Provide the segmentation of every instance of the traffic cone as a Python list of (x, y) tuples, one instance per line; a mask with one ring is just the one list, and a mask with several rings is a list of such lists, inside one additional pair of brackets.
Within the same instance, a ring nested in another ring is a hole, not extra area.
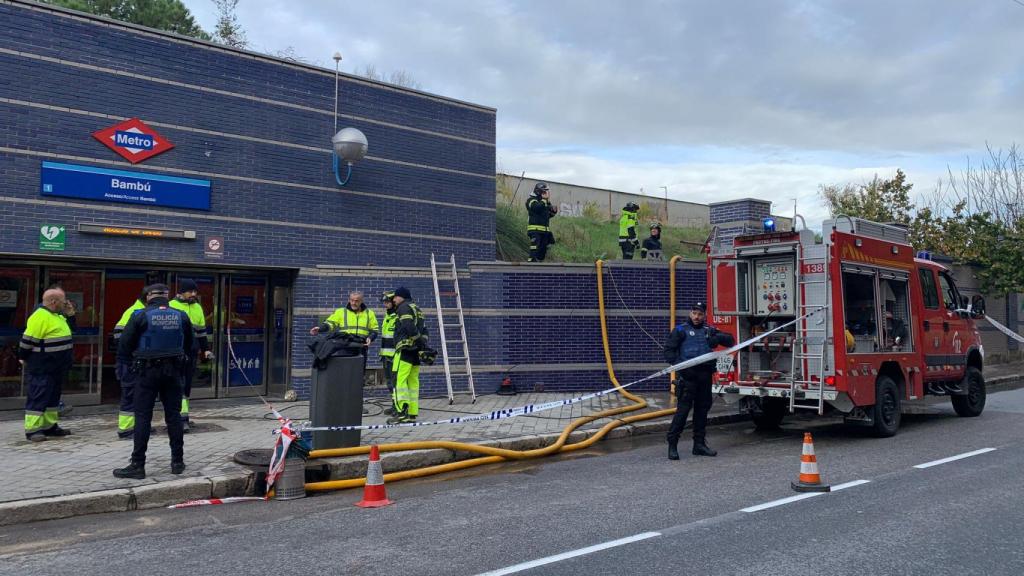
[(367, 508), (383, 507), (394, 503), (387, 498), (380, 458), (378, 446), (372, 444), (369, 458), (366, 482), (364, 486), (364, 492), (363, 499), (355, 504), (357, 506)]
[(822, 483), (819, 472), (811, 433), (805, 432), (803, 443), (803, 449), (801, 459), (801, 467), (798, 481), (791, 484), (792, 488), (796, 491), (801, 492), (830, 492), (830, 485)]

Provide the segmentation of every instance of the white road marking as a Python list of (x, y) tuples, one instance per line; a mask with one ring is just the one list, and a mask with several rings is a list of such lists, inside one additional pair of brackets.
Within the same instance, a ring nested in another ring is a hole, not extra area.
[(985, 448), (946, 458), (941, 459), (913, 466), (914, 468), (923, 469), (962, 459), (990, 452), (997, 450), (994, 448)]
[(518, 572), (576, 557), (611, 548), (655, 537), (662, 535), (658, 532), (647, 532), (587, 547), (527, 562), (480, 574), (479, 576), (501, 576)]
[[(751, 513), (818, 496), (826, 494), (828, 492), (813, 492), (811, 493), (805, 493), (749, 507), (739, 510), (742, 512)], [(832, 492), (839, 491), (848, 488), (865, 484), (871, 482), (868, 480), (857, 480), (849, 482), (831, 487)]]

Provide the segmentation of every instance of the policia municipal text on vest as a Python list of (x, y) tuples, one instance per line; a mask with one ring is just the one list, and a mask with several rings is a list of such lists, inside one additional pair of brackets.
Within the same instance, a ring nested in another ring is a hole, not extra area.
[(550, 228), (550, 218), (557, 213), (557, 209), (549, 200), (550, 195), (547, 183), (540, 182), (535, 185), (533, 193), (526, 202), (526, 206), (528, 213), (528, 220), (527, 233), (530, 243), (529, 262), (541, 262), (545, 259), (548, 246), (556, 242)]
[(140, 479), (145, 478), (145, 464), (155, 400), (159, 397), (163, 406), (171, 453), (171, 473), (180, 475), (185, 469), (183, 454), (183, 423), (180, 416), (182, 393), (189, 352), (193, 350), (194, 332), (188, 314), (171, 307), (168, 301), (169, 288), (161, 283), (146, 287), (146, 308), (132, 315), (125, 326), (118, 347), (118, 360), (130, 365), (129, 370), (135, 373), (135, 415), (134, 446), (129, 466), (113, 470), (114, 477)]
[(30, 316), (20, 342), (18, 357), (24, 367), (24, 379), (27, 390), (25, 409), (24, 428), (27, 439), (34, 442), (70, 435), (69, 431), (58, 426), (61, 387), (73, 362), (72, 331), (74, 327), (75, 309), (61, 289), (51, 289), (44, 292), (43, 301)]
[(619, 233), (618, 238), (623, 260), (629, 260), (633, 259), (634, 251), (640, 244), (636, 231), (636, 227), (638, 222), (638, 216), (639, 206), (633, 202), (629, 202), (624, 206), (619, 223)]

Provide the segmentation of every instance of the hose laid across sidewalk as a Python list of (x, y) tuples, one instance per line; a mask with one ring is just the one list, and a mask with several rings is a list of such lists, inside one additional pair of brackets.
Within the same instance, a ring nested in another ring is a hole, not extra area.
[[(571, 433), (583, 425), (596, 420), (643, 409), (648, 406), (647, 401), (622, 388), (615, 374), (611, 356), (606, 317), (603, 282), (603, 261), (598, 260), (596, 264), (598, 301), (604, 356), (610, 381), (624, 397), (634, 402), (634, 404), (607, 410), (575, 420), (566, 427), (552, 445), (542, 448), (522, 451), (505, 449), (452, 441), (421, 441), (378, 445), (381, 452), (435, 449), (443, 449), (476, 453), (485, 456), (456, 462), (385, 474), (383, 479), (388, 482), (421, 477), (504, 461), (536, 458), (562, 452), (581, 450), (589, 447), (607, 435), (611, 430), (626, 424), (673, 415), (676, 408), (667, 409), (616, 419), (606, 424), (585, 440), (571, 444), (566, 444)], [(365, 478), (305, 483), (306, 491), (326, 491), (358, 487), (365, 485)], [(360, 447), (319, 450), (310, 451), (309, 458), (340, 457), (367, 454), (370, 450), (369, 445)], [(675, 296), (674, 269), (678, 256), (670, 261), (671, 270), (670, 300), (674, 309)]]

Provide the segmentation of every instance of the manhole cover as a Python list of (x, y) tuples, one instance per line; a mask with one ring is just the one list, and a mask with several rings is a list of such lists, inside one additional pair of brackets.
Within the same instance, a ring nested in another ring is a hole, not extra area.
[(273, 449), (246, 449), (238, 452), (234, 454), (233, 459), (236, 463), (247, 466), (268, 467), (272, 457)]

